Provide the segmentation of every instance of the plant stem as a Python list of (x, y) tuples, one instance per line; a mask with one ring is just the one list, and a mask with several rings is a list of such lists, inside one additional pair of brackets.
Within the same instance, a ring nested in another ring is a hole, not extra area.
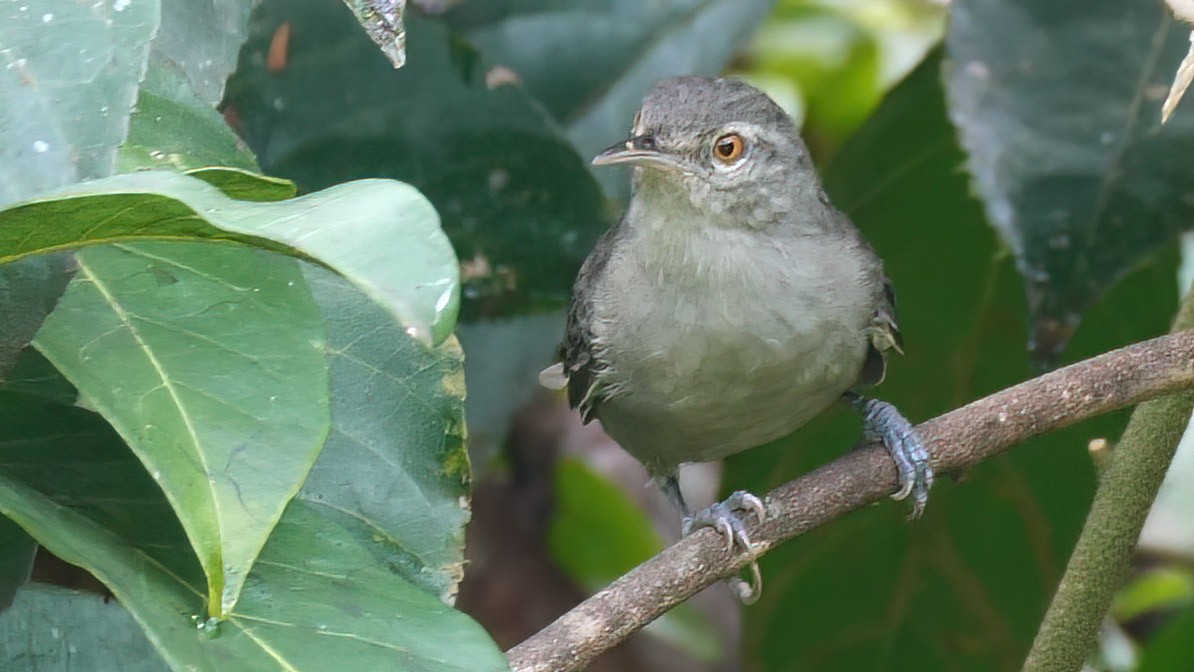
[[(1109, 465), (1101, 477), (1088, 517), (1065, 572), (1023, 667), (1024, 672), (1075, 672), (1082, 669), (1096, 641), (1101, 623), (1126, 575), (1142, 528), (1194, 409), (1194, 391), (1184, 391), (1140, 404), (1134, 412), (1122, 437), (1112, 452)], [(1193, 289), (1184, 299), (1173, 327), (1177, 331), (1194, 327), (1194, 293)]]

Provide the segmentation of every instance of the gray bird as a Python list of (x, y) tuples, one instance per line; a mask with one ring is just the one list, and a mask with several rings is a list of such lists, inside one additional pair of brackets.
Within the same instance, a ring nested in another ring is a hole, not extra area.
[(892, 286), (875, 251), (823, 192), (805, 146), (788, 115), (765, 94), (738, 80), (683, 77), (660, 81), (646, 97), (628, 138), (597, 155), (592, 165), (633, 165), (632, 197), (623, 220), (603, 236), (581, 268), (574, 287), (559, 363), (540, 374), (545, 387), (567, 388), (570, 402), (587, 422), (597, 417), (607, 433), (643, 464), (684, 514), (684, 532), (710, 525), (749, 550), (749, 540), (739, 510), (765, 515), (761, 500), (744, 491), (693, 515), (684, 504), (676, 475), (680, 463), (716, 460), (787, 435), (843, 397), (862, 412), (866, 437), (883, 440), (896, 463), (902, 485), (895, 499), (914, 495), (914, 516), (922, 512), (933, 478), (925, 448), (908, 422), (888, 403), (859, 396), (854, 390), (883, 380), (887, 352), (901, 349)]

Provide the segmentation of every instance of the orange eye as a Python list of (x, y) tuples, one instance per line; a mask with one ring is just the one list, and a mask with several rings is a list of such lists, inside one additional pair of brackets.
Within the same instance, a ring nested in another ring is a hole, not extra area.
[(737, 134), (729, 134), (719, 137), (714, 144), (713, 151), (716, 158), (723, 163), (728, 165), (737, 162), (742, 156), (745, 149), (745, 142), (741, 136)]

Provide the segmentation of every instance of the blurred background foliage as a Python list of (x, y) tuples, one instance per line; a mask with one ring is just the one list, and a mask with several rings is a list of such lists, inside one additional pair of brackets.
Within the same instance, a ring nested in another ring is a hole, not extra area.
[[(590, 172), (588, 158), (623, 137), (642, 96), (656, 79), (679, 74), (740, 75), (769, 92), (801, 125), (831, 198), (872, 240), (896, 285), (907, 348), (878, 392), (917, 422), (1034, 375), (1040, 367), (1087, 357), (1165, 332), (1179, 296), (1177, 233), (1190, 227), (1188, 142), (1194, 137), (1194, 115), (1182, 109), (1162, 132), (1156, 113), (1189, 31), (1172, 21), (1158, 0), (1090, 3), (1076, 0), (830, 0), (412, 0), (406, 15), (406, 65), (394, 71), (340, 0), (262, 0), (228, 35), (245, 39), (219, 108), (234, 138), (211, 108), (213, 84), (205, 77), (190, 95), (168, 59), (151, 59), (116, 169), (230, 165), (292, 180), (301, 194), (360, 178), (388, 177), (412, 184), (432, 202), (460, 260), (463, 287), (457, 335), (463, 348), (473, 499), (458, 606), (507, 649), (677, 537), (679, 515), (646, 486), (645, 472), (593, 426), (582, 427), (559, 398), (537, 389), (536, 372), (553, 358), (574, 273), (600, 233), (618, 217), (629, 188), (625, 171)], [(907, 525), (901, 505), (876, 505), (781, 546), (762, 560), (766, 588), (761, 603), (743, 610), (717, 585), (593, 663), (592, 670), (1018, 670), (1081, 526), (1098, 476), (1087, 449), (1093, 438), (1114, 441), (1128, 416), (1124, 411), (1038, 439), (937, 488), (924, 519)], [(1112, 611), (1091, 670), (1188, 670), (1194, 657), (1194, 456), (1182, 452), (1142, 543), (1135, 575)], [(683, 488), (699, 504), (737, 487), (761, 493), (838, 455), (858, 441), (858, 420), (836, 408), (793, 436), (714, 465), (686, 467)], [(22, 613), (59, 613), (79, 596), (17, 590), (35, 545), (1, 517), (0, 608), (15, 600)], [(359, 485), (338, 504), (400, 527), (410, 501), (363, 499), (386, 489), (385, 478), (345, 477)], [(352, 459), (320, 462), (299, 499), (333, 497), (328, 474)], [(307, 268), (316, 297), (342, 308), (354, 295)], [(48, 390), (57, 380), (43, 369), (9, 378), (4, 391)], [(40, 189), (102, 174), (14, 173), (11, 183), (30, 178)], [(402, 421), (359, 414), (377, 442), (400, 430)], [(353, 393), (332, 406), (347, 415), (377, 398)], [(463, 484), (458, 456), (445, 464), (451, 500)], [(263, 194), (268, 185), (232, 180), (226, 193)], [(0, 616), (0, 644), (26, 632)], [(432, 587), (448, 593), (460, 576), (445, 570)], [(366, 343), (372, 360), (386, 361), (384, 339)], [(12, 276), (13, 288), (45, 269), (33, 265)], [(104, 610), (92, 600), (78, 607), (83, 622)], [(119, 637), (137, 641), (135, 627), (118, 616)], [(448, 533), (458, 534), (463, 512), (450, 507)], [(457, 558), (461, 541), (454, 537), (435, 548)], [(457, 405), (464, 390), (449, 389), (441, 403)], [(459, 447), (460, 427), (449, 426), (449, 447)], [(455, 351), (435, 361), (455, 372)]]

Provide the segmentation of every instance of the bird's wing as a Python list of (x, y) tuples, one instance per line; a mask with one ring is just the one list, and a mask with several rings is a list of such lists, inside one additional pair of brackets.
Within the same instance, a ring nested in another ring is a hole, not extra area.
[(585, 423), (590, 422), (603, 396), (598, 374), (599, 364), (594, 355), (592, 325), (594, 319), (592, 302), (594, 286), (604, 272), (612, 253), (621, 225), (610, 228), (599, 240), (579, 271), (574, 287), (568, 312), (565, 335), (559, 350), (560, 363), (545, 370), (540, 375), (540, 382), (549, 388), (560, 389), (567, 387), (570, 406), (579, 410)]

